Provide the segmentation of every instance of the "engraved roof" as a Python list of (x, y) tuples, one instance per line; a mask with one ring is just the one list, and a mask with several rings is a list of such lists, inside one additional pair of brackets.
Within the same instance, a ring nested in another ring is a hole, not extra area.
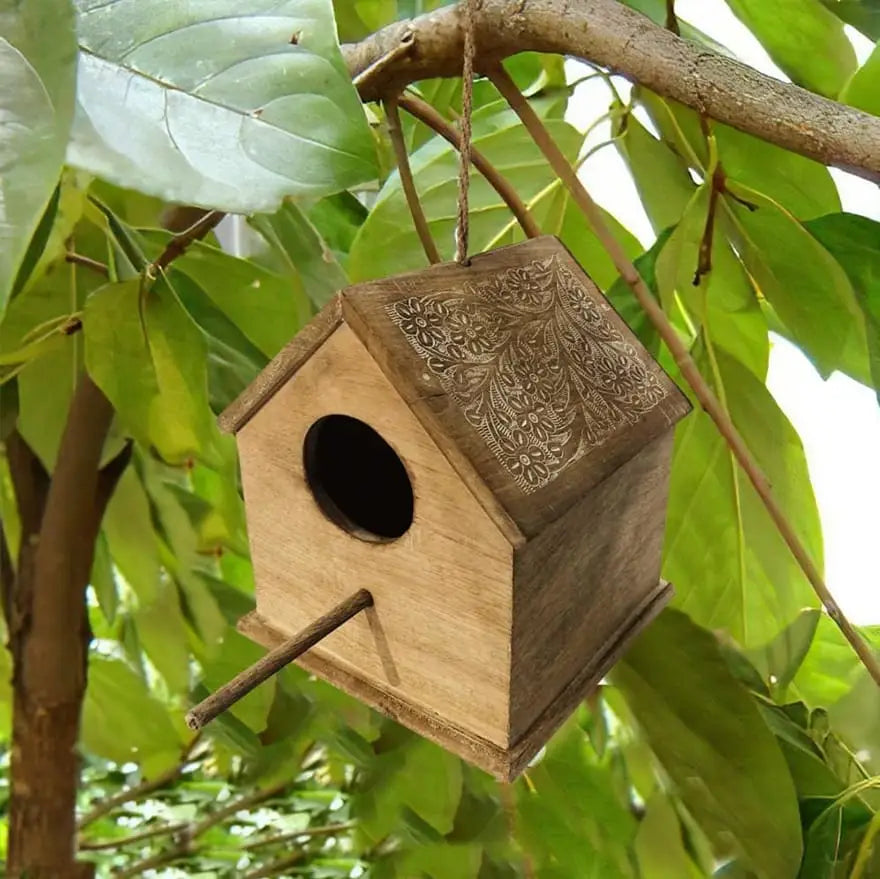
[[(469, 465), (459, 470), (463, 478), (481, 478), (519, 529), (528, 536), (560, 515), (591, 487), (668, 429), (689, 411), (689, 402), (652, 358), (562, 244), (555, 237), (547, 236), (475, 256), (469, 266), (443, 264), (410, 274), (355, 285), (343, 291), (327, 331), (323, 338), (341, 321), (348, 322), (452, 462)], [(276, 387), (296, 369), (276, 370)], [(303, 362), (308, 353), (286, 357)]]

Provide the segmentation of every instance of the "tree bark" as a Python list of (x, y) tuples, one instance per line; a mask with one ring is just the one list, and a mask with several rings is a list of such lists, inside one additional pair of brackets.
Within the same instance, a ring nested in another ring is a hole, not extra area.
[(13, 727), (8, 875), (20, 879), (82, 879), (93, 874), (92, 864), (76, 863), (75, 801), (79, 775), (77, 747), (81, 709), (85, 691), (88, 647), (91, 636), (86, 613), (85, 597), (100, 520), (115, 482), (128, 460), (129, 449), (100, 471), (100, 457), (114, 412), (108, 401), (87, 376), (83, 374), (73, 398), (52, 479), (45, 491), (45, 474), (19, 437), (20, 447), (7, 448), (23, 527), (23, 538), (7, 622), (13, 659)]
[[(478, 69), (524, 50), (563, 54), (585, 59), (617, 72), (718, 121), (828, 165), (833, 165), (875, 182), (880, 182), (880, 119), (791, 84), (780, 82), (743, 64), (676, 35), (615, 0), (484, 0), (475, 14)], [(461, 75), (462, 41), (457, 6), (448, 6), (410, 21), (391, 25), (357, 43), (343, 46), (344, 55), (364, 100), (376, 100), (396, 92), (413, 81), (441, 76)]]

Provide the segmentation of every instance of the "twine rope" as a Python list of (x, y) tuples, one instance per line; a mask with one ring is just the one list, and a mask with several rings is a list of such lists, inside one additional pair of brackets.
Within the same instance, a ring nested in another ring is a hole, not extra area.
[(474, 13), (476, 0), (462, 0), (459, 6), (462, 20), (463, 40), (462, 95), (462, 111), (460, 119), (460, 140), (459, 163), (455, 261), (464, 265), (469, 264), (468, 252), (469, 234), (469, 178), (471, 159), (472, 123), (472, 94), (475, 51)]

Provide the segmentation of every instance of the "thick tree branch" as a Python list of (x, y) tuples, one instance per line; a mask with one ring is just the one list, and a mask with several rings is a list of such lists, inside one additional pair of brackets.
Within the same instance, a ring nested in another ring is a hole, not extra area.
[[(505, 57), (528, 50), (576, 56), (608, 68), (726, 124), (823, 163), (836, 166), (880, 183), (880, 119), (765, 75), (741, 63), (683, 39), (615, 0), (483, 0), (476, 13), (478, 55), (477, 69), (485, 69)], [(359, 43), (342, 47), (353, 76), (373, 67), (371, 75), (360, 83), (361, 98), (373, 101), (418, 79), (460, 75), (462, 41), (457, 8), (448, 6), (406, 22), (399, 22), (379, 31)], [(403, 41), (408, 51), (399, 50)], [(376, 63), (392, 56), (388, 63)]]
[(839, 628), (876, 684), (880, 687), (880, 663), (871, 648), (844, 614), (828, 589), (824, 579), (797, 533), (774, 496), (771, 484), (757, 462), (722, 404), (700, 372), (688, 350), (636, 268), (612, 233), (601, 212), (579, 179), (575, 170), (548, 132), (541, 120), (505, 70), (499, 65), (490, 70), (489, 77), (517, 114), (585, 216), (600, 242), (668, 348), (686, 381), (704, 410), (711, 418), (734, 458), (751, 483), (783, 539), (829, 615)]

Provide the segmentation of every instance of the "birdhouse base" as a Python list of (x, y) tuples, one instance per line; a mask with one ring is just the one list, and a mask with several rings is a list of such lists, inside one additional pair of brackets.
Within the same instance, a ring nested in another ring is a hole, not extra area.
[[(503, 781), (515, 779), (555, 731), (623, 655), (632, 641), (660, 612), (672, 596), (672, 586), (662, 580), (657, 587), (595, 654), (590, 662), (573, 678), (518, 740), (506, 749), (462, 729), (436, 714), (417, 707), (397, 695), (361, 678), (351, 670), (323, 654), (320, 647), (313, 648), (297, 660), (298, 665), (389, 717)], [(269, 650), (287, 641), (290, 635), (276, 629), (255, 610), (240, 619), (237, 627), (241, 633)]]

